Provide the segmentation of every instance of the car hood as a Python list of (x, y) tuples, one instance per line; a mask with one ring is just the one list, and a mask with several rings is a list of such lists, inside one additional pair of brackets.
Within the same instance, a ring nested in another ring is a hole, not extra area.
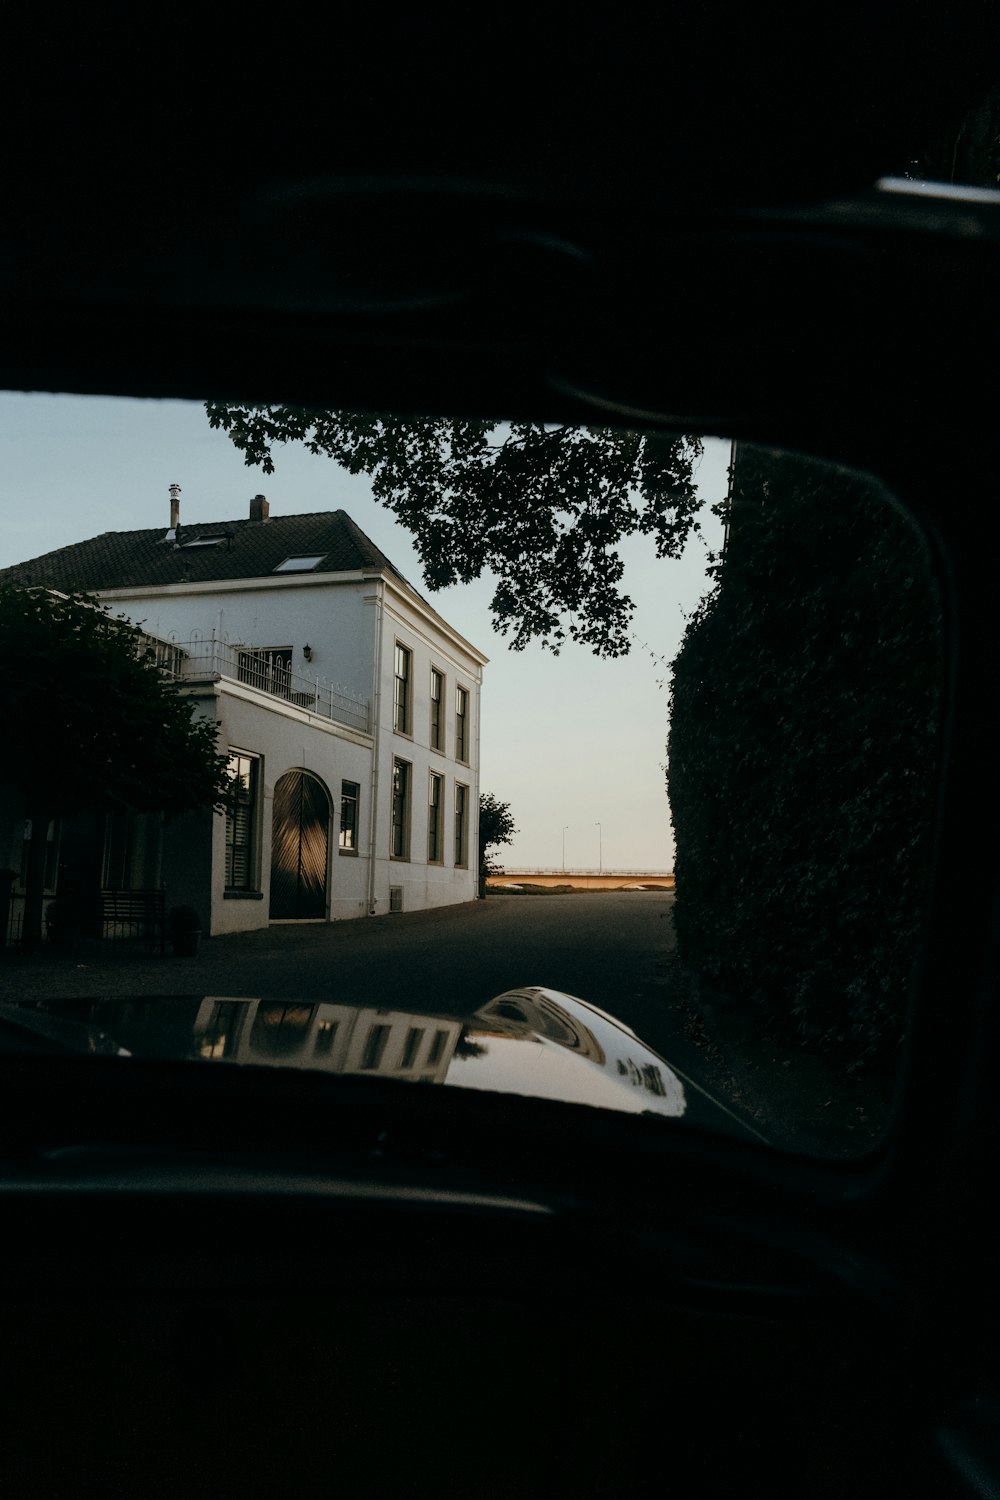
[(389, 1009), (322, 1001), (210, 995), (28, 1001), (2, 1007), (10, 1025), (20, 1018), (29, 1034), (55, 1025), (73, 1026), (80, 1037), (101, 1035), (101, 1051), (136, 1057), (289, 1068), (442, 1085), (548, 1099), (670, 1119), (761, 1140), (765, 1137), (645, 1044), (624, 1023), (578, 998), (540, 986), (509, 990), (465, 1015), (418, 1012), (401, 1003)]

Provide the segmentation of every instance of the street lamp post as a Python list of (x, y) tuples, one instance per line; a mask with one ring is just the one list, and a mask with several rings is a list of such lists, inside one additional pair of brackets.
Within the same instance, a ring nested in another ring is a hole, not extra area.
[(602, 862), (603, 858), (602, 849), (602, 827), (600, 822), (596, 822), (595, 826), (597, 826), (599, 831), (599, 876), (602, 872)]
[(562, 870), (565, 874), (565, 833), (568, 829), (569, 825), (564, 825), (562, 832)]

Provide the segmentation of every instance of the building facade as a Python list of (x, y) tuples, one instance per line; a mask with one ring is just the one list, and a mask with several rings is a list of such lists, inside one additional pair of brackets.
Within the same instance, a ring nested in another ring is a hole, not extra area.
[[(480, 696), (486, 657), (447, 624), (343, 511), (273, 518), (262, 495), (254, 498), (245, 521), (181, 527), (177, 486), (173, 486), (169, 528), (105, 535), (4, 571), (0, 579), (32, 586), (94, 593), (112, 612), (127, 615), (148, 635), (162, 667), (192, 700), (195, 713), (218, 725), (219, 744), (229, 752), (234, 793), (228, 813), (191, 815), (165, 827), (159, 818), (128, 814), (83, 818), (49, 832), (52, 849), (46, 880), (49, 895), (112, 889), (165, 889), (168, 903), (193, 906), (209, 934), (255, 929), (274, 921), (321, 922), (474, 900), (477, 890)], [(8, 808), (4, 830), (16, 870), (24, 837), (23, 810)]]

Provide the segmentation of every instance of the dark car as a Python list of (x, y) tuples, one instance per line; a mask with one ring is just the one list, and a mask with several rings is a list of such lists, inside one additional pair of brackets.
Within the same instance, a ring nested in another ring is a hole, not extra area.
[(0, 1007), (0, 1051), (43, 1050), (47, 1044), (77, 1052), (197, 1062), (211, 1061), (421, 1083), (575, 1103), (614, 1112), (651, 1115), (733, 1135), (742, 1140), (764, 1140), (765, 1136), (642, 1042), (628, 1026), (579, 999), (538, 987), (508, 991), (466, 1015), (424, 1013), (401, 996), (391, 1005), (365, 1007), (337, 1002), (207, 996), (29, 1001)]
[[(707, 1106), (691, 1129), (669, 1116), (698, 1091), (588, 1004), (529, 989), (512, 953), (509, 992), (472, 1008), (455, 1077), (519, 1047), (649, 1105), (638, 1111), (486, 1088), (402, 1088), (373, 1069), (202, 1066), (227, 1046), (224, 1014), (180, 1018), (196, 1054), (143, 1044), (136, 1016), (85, 1018), (132, 1056), (52, 1052), (53, 1033), (0, 1058), (4, 1206), (0, 1487), (12, 1495), (137, 1495), (631, 1493), (987, 1496), (999, 1491), (996, 1238), (991, 1212), (997, 1145), (997, 805), (993, 731), (998, 467), (991, 317), (1000, 231), (990, 13), (836, 12), (818, 45), (763, 11), (740, 18), (682, 5), (638, 22), (573, 18), (516, 33), (512, 17), (315, 22), (307, 15), (142, 18), (116, 7), (10, 33), (4, 48), (7, 231), (0, 260), (6, 388), (257, 401), (365, 412), (482, 417), (727, 436), (873, 477), (917, 528), (939, 611), (940, 662), (920, 866), (890, 1120), (870, 1149), (838, 1161), (781, 1151)], [(291, 1062), (317, 1017), (288, 1016), (265, 994), (249, 1027), (258, 1055)], [(753, 1003), (772, 1003), (763, 969), (795, 926), (794, 869), (783, 912), (748, 958)], [(748, 774), (721, 809), (736, 827), (741, 806), (759, 808)], [(832, 1005), (843, 997), (832, 969), (813, 977)], [(777, 565), (759, 586), (780, 600), (788, 579)], [(876, 883), (896, 890), (900, 867), (888, 859)]]

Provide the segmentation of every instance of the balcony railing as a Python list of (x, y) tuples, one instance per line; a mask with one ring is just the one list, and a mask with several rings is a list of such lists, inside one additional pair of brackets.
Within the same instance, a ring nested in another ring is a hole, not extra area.
[(153, 636), (140, 630), (139, 634), (143, 645), (153, 654), (158, 668), (170, 677), (179, 678), (184, 675), (185, 651), (176, 643)]
[(370, 701), (320, 677), (305, 677), (290, 670), (290, 652), (228, 642), (217, 638), (193, 639), (178, 643), (145, 636), (146, 643), (155, 653), (158, 666), (168, 675), (177, 679), (216, 676), (238, 682), (278, 699), (331, 720), (367, 733), (371, 732)]

